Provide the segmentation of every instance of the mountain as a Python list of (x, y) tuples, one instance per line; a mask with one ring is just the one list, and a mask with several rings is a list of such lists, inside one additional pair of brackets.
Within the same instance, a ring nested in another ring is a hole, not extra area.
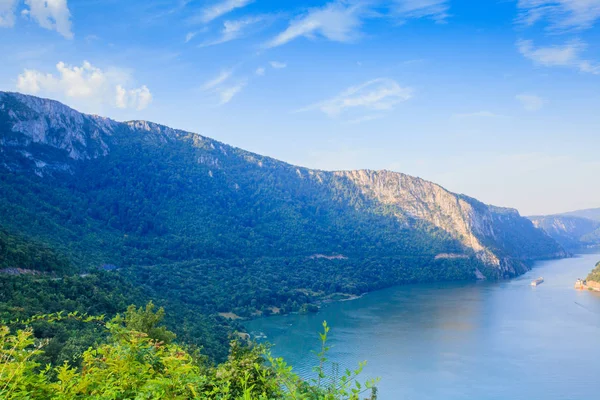
[(572, 251), (581, 251), (587, 249), (591, 249), (600, 248), (600, 209), (589, 209), (548, 216), (536, 216), (530, 217), (535, 226), (543, 230), (550, 236), (560, 243), (563, 247)]
[(109, 119), (80, 113), (58, 102), (0, 91), (0, 230), (53, 251), (57, 258), (68, 260), (71, 269), (90, 274), (102, 267), (111, 270), (164, 305), (213, 315), (219, 313), (231, 318), (302, 309), (305, 304), (341, 294), (352, 295), (397, 284), (437, 280), (494, 279), (516, 276), (528, 270), (533, 260), (567, 256), (562, 247), (515, 210), (487, 205), (467, 196), (456, 194), (426, 180), (390, 171), (322, 171), (303, 168), (235, 148), (203, 136), (144, 121), (117, 122)]
[(569, 212), (562, 214), (562, 215), (578, 217), (596, 221), (600, 222), (600, 208), (593, 208), (595, 209), (590, 209), (580, 210)]

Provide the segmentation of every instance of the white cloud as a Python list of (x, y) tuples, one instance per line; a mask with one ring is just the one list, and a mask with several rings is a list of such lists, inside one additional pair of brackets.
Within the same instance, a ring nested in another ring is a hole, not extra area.
[(122, 70), (114, 68), (104, 71), (94, 66), (85, 60), (81, 67), (70, 66), (60, 61), (56, 66), (59, 75), (26, 69), (17, 79), (17, 89), (22, 92), (33, 94), (44, 94), (63, 97), (69, 100), (76, 100), (79, 104), (95, 109), (106, 104), (120, 108), (131, 108), (140, 110), (146, 108), (152, 100), (151, 92), (145, 85), (139, 88), (127, 90), (124, 88), (130, 79), (129, 74)]
[(221, 88), (217, 90), (220, 100), (219, 105), (223, 105), (229, 103), (245, 86), (247, 82), (242, 82), (233, 86)]
[(413, 95), (413, 89), (402, 87), (394, 80), (385, 78), (378, 78), (347, 89), (335, 97), (306, 107), (298, 111), (320, 110), (329, 116), (334, 117), (338, 116), (349, 109), (362, 109), (380, 111), (391, 111), (398, 103), (409, 100)]
[(49, 30), (55, 30), (67, 39), (73, 39), (73, 34), (71, 30), (71, 15), (67, 5), (67, 0), (25, 0), (25, 4), (30, 8), (23, 10), (23, 15), (27, 15), (38, 23), (42, 27)]
[(203, 90), (209, 90), (214, 88), (220, 85), (226, 81), (232, 76), (233, 70), (229, 69), (230, 70), (225, 70), (221, 71), (217, 77), (208, 81), (202, 86)]
[(197, 34), (197, 32), (188, 32), (186, 35), (185, 39), (185, 43), (187, 43), (191, 41)]
[(225, 21), (221, 33), (221, 37), (217, 39), (203, 43), (201, 47), (211, 46), (214, 45), (221, 44), (240, 38), (248, 27), (256, 24), (264, 20), (264, 18), (259, 16), (255, 16), (233, 21)]
[(397, 14), (403, 18), (430, 18), (438, 22), (444, 21), (448, 16), (449, 4), (449, 0), (394, 0), (395, 5), (394, 5), (393, 9)]
[(532, 25), (539, 22), (544, 21), (548, 22), (549, 29), (562, 31), (566, 30), (591, 28), (596, 21), (600, 18), (600, 0), (518, 0), (518, 7), (520, 11), (519, 21), (527, 25)]
[(256, 69), (255, 74), (255, 75), (260, 76), (264, 76), (266, 72), (266, 71), (264, 67), (260, 67)]
[(538, 65), (549, 67), (558, 66), (575, 68), (582, 72), (600, 74), (600, 65), (594, 62), (582, 58), (581, 54), (586, 48), (585, 42), (577, 41), (572, 41), (562, 45), (556, 45), (536, 48), (531, 40), (519, 40), (517, 44), (518, 49), (521, 54)]
[(546, 100), (539, 96), (534, 94), (523, 93), (517, 95), (516, 98), (521, 104), (526, 111), (537, 111), (543, 108), (543, 107), (546, 102)]
[(494, 113), (490, 111), (478, 111), (480, 112), (463, 113), (459, 113), (451, 115), (453, 119), (460, 119), (481, 118), (494, 118), (501, 117), (501, 115)]
[(268, 64), (270, 64), (272, 68), (277, 69), (283, 69), (287, 67), (287, 63), (280, 62), (276, 61), (272, 61)]
[(200, 14), (196, 16), (191, 18), (191, 22), (196, 22), (207, 23), (212, 21), (222, 16), (227, 14), (236, 9), (244, 7), (253, 2), (255, 0), (223, 0), (203, 9)]
[(430, 18), (441, 23), (448, 17), (449, 0), (334, 0), (322, 7), (310, 9), (302, 15), (292, 20), (286, 30), (280, 33), (265, 44), (266, 48), (278, 47), (301, 37), (314, 39), (319, 37), (338, 42), (352, 42), (361, 36), (360, 29), (366, 19), (383, 17), (407, 19), (424, 18)]
[(233, 73), (233, 70), (223, 70), (217, 77), (208, 81), (202, 86), (202, 90), (218, 95), (219, 101), (218, 105), (223, 105), (228, 103), (245, 87), (247, 83), (245, 80), (232, 84), (228, 84)]
[(305, 15), (290, 22), (289, 27), (264, 45), (268, 48), (278, 47), (300, 37), (314, 38), (320, 36), (328, 39), (332, 41), (343, 42), (348, 42), (354, 40), (358, 35), (358, 30), (362, 24), (361, 15), (364, 10), (363, 5), (359, 3), (355, 4), (347, 4), (346, 2), (338, 1), (329, 4), (321, 8), (315, 8), (308, 11)]
[(10, 27), (14, 26), (15, 20), (15, 11), (17, 4), (18, 0), (0, 0), (0, 27)]
[(152, 101), (152, 95), (149, 89), (144, 84), (141, 88), (127, 90), (120, 85), (117, 85), (116, 90), (116, 104), (118, 108), (125, 109), (130, 108), (134, 108), (138, 110), (142, 110), (146, 108)]

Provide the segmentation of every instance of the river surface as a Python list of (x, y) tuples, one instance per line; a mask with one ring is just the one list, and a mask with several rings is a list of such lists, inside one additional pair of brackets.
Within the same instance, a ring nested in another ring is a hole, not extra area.
[[(576, 291), (574, 285), (576, 279), (588, 275), (600, 257), (588, 254), (569, 259), (539, 262), (531, 272), (513, 280), (494, 283), (446, 283), (402, 286), (371, 293), (357, 300), (327, 304), (317, 314), (278, 316), (251, 321), (246, 325), (251, 333), (267, 335), (265, 340), (275, 345), (273, 353), (286, 359), (302, 377), (309, 377), (317, 359), (310, 351), (319, 350), (318, 332), (324, 319), (331, 325), (329, 357), (343, 369), (354, 368), (360, 361), (369, 360), (363, 377), (380, 377), (379, 399), (448, 400), (456, 399), (499, 400), (541, 399), (552, 400), (598, 398), (600, 377), (600, 293)], [(530, 281), (541, 275), (546, 281), (538, 287), (530, 287)]]

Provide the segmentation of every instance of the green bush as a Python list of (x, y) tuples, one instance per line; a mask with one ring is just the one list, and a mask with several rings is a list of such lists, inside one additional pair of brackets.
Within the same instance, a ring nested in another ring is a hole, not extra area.
[(130, 307), (124, 316), (118, 316), (105, 324), (102, 318), (82, 316), (76, 313), (52, 315), (30, 319), (27, 324), (40, 320), (57, 323), (72, 319), (104, 326), (108, 334), (106, 341), (83, 352), (81, 366), (72, 366), (67, 363), (54, 367), (41, 365), (40, 361), (46, 342), (35, 339), (31, 327), (12, 332), (5, 326), (0, 326), (0, 398), (8, 400), (25, 399), (145, 399), (325, 399), (333, 400), (342, 399), (357, 400), (367, 394), (371, 400), (376, 398), (375, 380), (360, 384), (357, 379), (362, 370), (364, 363), (355, 371), (347, 371), (339, 377), (329, 377), (324, 373), (327, 360), (327, 336), (330, 328), (324, 323), (324, 331), (320, 335), (322, 346), (318, 356), (319, 364), (315, 369), (317, 377), (308, 381), (300, 379), (282, 359), (273, 357), (264, 345), (247, 345), (233, 340), (227, 361), (216, 366), (209, 365), (200, 357), (184, 346), (173, 342), (174, 334), (159, 326), (165, 312), (161, 309), (154, 313), (154, 306), (150, 304), (143, 308)]

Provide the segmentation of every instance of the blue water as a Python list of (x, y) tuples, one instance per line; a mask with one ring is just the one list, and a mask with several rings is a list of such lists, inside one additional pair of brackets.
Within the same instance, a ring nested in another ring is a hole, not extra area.
[[(600, 259), (600, 255), (583, 255), (575, 258), (538, 263), (532, 272), (513, 280), (495, 283), (426, 284), (397, 287), (369, 294), (357, 300), (327, 304), (318, 314), (273, 317), (252, 321), (247, 324), (249, 331), (266, 335), (266, 340), (274, 345), (274, 354), (285, 358), (301, 376), (309, 376), (316, 361), (311, 351), (318, 350), (318, 332), (324, 319), (330, 326), (331, 359), (340, 365), (340, 369), (355, 367), (359, 361), (369, 360), (364, 372), (365, 377), (380, 377), (379, 399), (450, 400), (455, 399), (500, 400), (539, 399), (550, 400), (598, 398), (600, 378), (600, 293), (576, 291), (573, 287), (577, 278), (586, 276)], [(538, 287), (530, 287), (530, 281), (542, 275), (546, 281)]]

